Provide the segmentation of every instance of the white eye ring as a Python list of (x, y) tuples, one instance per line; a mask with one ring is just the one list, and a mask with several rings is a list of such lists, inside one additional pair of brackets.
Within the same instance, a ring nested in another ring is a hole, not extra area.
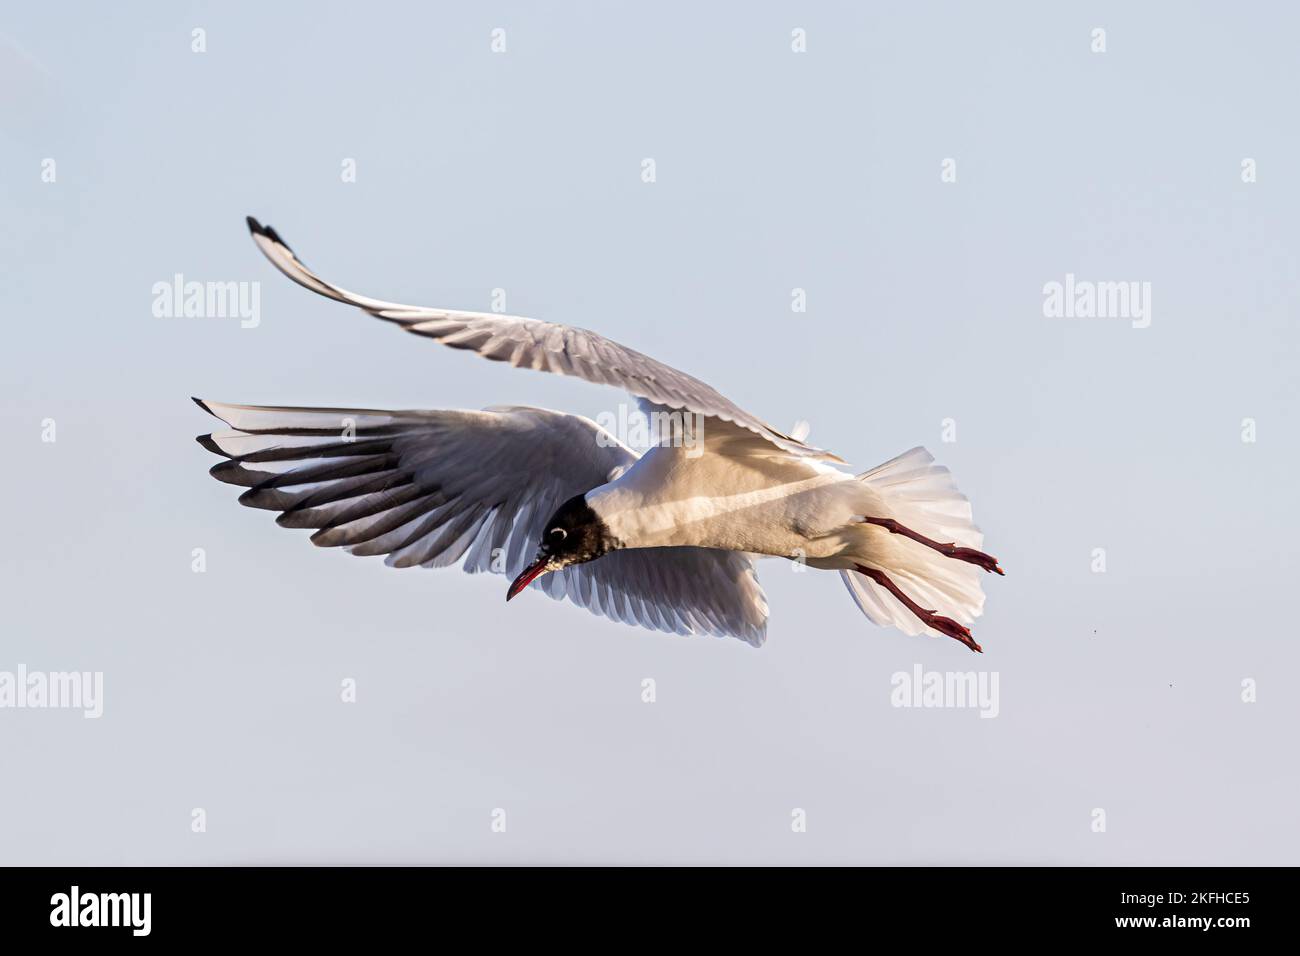
[(555, 527), (548, 533), (550, 537), (554, 537), (558, 535), (560, 540), (567, 538), (567, 532), (562, 527)]

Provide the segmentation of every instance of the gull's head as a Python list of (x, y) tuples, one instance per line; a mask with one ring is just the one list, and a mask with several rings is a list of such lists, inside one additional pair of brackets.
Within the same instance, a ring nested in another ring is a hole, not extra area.
[(535, 559), (512, 583), (507, 593), (507, 602), (536, 579), (547, 573), (593, 560), (615, 549), (617, 545), (604, 522), (590, 506), (583, 495), (577, 495), (561, 505), (545, 524)]

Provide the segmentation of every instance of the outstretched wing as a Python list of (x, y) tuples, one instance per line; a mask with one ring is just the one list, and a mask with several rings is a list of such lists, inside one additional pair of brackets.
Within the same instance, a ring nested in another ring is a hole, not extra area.
[(361, 308), (373, 315), (396, 323), (411, 332), (435, 339), (451, 347), (471, 350), (489, 359), (619, 387), (636, 397), (674, 409), (682, 409), (732, 422), (759, 435), (783, 451), (800, 456), (838, 461), (839, 457), (780, 432), (735, 405), (710, 386), (689, 375), (588, 330), (521, 317), (401, 305), (351, 293), (321, 279), (306, 267), (274, 229), (249, 216), (247, 222), (256, 244), (278, 269), (302, 286), (334, 300)]
[[(315, 529), (310, 539), (320, 547), (342, 547), (357, 555), (384, 555), (390, 567), (445, 567), (461, 561), (467, 572), (489, 571), (517, 577), (533, 555), (546, 521), (560, 504), (599, 485), (635, 461), (636, 455), (589, 419), (537, 408), (506, 407), (475, 411), (395, 411), (231, 405), (195, 400), (231, 428), (197, 438), (207, 449), (226, 458), (210, 470), (218, 480), (247, 488), (239, 500), (244, 505), (280, 512), (276, 522), (286, 527)], [(762, 643), (768, 608), (746, 555), (708, 549), (682, 547), (614, 552), (592, 562), (548, 575), (531, 586), (608, 618), (661, 631), (735, 636), (755, 645)]]

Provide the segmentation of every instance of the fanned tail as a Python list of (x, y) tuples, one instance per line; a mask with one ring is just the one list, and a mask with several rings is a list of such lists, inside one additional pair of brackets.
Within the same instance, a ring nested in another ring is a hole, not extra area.
[(858, 568), (840, 573), (859, 608), (876, 624), (894, 627), (909, 635), (925, 634), (950, 636), (979, 651), (968, 628), (983, 611), (982, 577), (985, 569), (1002, 573), (995, 559), (980, 550), (984, 537), (974, 522), (970, 502), (956, 487), (947, 468), (936, 464), (929, 452), (919, 446), (857, 477), (867, 486), (866, 506), (876, 513), (863, 515)]

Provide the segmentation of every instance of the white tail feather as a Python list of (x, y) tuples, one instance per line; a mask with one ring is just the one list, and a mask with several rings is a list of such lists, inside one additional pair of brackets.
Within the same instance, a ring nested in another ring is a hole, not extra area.
[[(859, 476), (880, 499), (887, 513), (875, 517), (890, 518), (918, 533), (939, 542), (980, 549), (984, 537), (974, 523), (970, 503), (956, 487), (947, 468), (936, 464), (927, 450), (919, 446)], [(968, 626), (981, 614), (984, 602), (981, 579), (985, 572), (975, 565), (946, 556), (915, 541), (874, 526), (867, 526), (871, 550), (863, 563), (885, 572), (904, 594), (923, 607)], [(877, 625), (894, 627), (909, 635), (927, 634), (943, 636), (921, 620), (883, 587), (857, 571), (841, 571), (845, 584), (863, 613)]]

